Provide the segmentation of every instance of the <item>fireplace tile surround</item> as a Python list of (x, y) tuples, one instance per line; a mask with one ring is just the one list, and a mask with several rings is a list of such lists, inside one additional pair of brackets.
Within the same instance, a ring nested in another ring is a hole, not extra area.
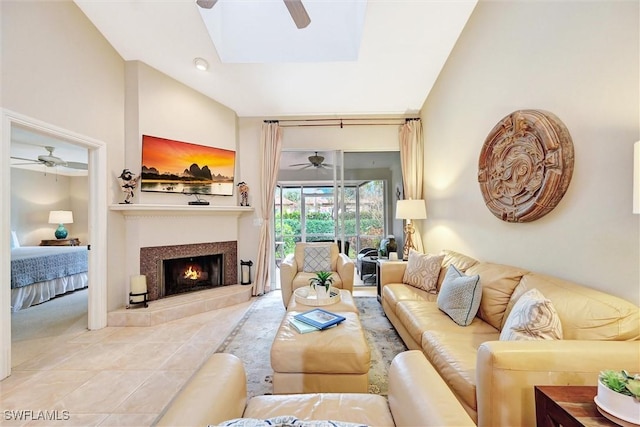
[(214, 254), (223, 254), (223, 285), (234, 285), (238, 283), (237, 260), (237, 241), (227, 241), (223, 242), (218, 242), (164, 246), (144, 247), (140, 248), (140, 274), (147, 276), (147, 286), (150, 301), (159, 299), (160, 289), (159, 264), (162, 260), (167, 259), (200, 256)]

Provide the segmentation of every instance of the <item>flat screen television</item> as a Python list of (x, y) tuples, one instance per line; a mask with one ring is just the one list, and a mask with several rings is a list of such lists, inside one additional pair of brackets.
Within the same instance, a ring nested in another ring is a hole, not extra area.
[(229, 196), (233, 195), (235, 163), (235, 151), (156, 137), (143, 134), (142, 141), (142, 154), (141, 191), (148, 192), (179, 193), (207, 195), (220, 195)]

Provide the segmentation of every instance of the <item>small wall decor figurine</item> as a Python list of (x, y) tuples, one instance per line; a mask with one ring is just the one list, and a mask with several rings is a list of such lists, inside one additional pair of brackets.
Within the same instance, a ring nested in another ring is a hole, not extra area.
[(243, 181), (244, 182), (239, 182), (237, 185), (239, 189), (240, 195), (240, 206), (249, 206), (248, 198), (249, 192), (249, 188), (247, 184)]
[(131, 200), (134, 196), (134, 191), (137, 186), (140, 176), (137, 176), (128, 169), (124, 169), (119, 177), (121, 183), (121, 187), (125, 195), (125, 201), (120, 203), (130, 204)]

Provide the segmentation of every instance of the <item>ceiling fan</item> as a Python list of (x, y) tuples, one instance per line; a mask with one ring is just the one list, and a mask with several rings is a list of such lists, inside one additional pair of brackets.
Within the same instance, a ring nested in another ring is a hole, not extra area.
[(301, 170), (313, 167), (318, 168), (334, 167), (330, 164), (324, 163), (325, 157), (317, 155), (319, 154), (316, 151), (314, 155), (308, 157), (309, 163), (305, 163), (293, 164), (289, 167), (305, 166), (301, 168)]
[(64, 160), (59, 157), (53, 155), (53, 151), (54, 151), (56, 147), (47, 146), (43, 147), (48, 151), (48, 155), (39, 155), (36, 159), (32, 159), (17, 157), (12, 156), (11, 159), (22, 160), (30, 163), (14, 163), (15, 165), (32, 164), (42, 164), (48, 167), (53, 167), (60, 166), (75, 169), (83, 170), (87, 170), (89, 166), (85, 163), (77, 162), (69, 162)]
[[(306, 28), (310, 23), (311, 21), (301, 0), (283, 0), (297, 28), (300, 29)], [(202, 8), (207, 9), (211, 9), (216, 4), (218, 0), (196, 0), (197, 5)]]

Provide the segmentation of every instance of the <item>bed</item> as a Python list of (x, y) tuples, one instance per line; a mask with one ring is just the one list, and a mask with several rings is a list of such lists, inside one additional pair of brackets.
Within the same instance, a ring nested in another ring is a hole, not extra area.
[(27, 246), (23, 247), (11, 247), (11, 307), (14, 312), (45, 302), (59, 295), (79, 289), (86, 288), (88, 284), (88, 254), (86, 246)]

